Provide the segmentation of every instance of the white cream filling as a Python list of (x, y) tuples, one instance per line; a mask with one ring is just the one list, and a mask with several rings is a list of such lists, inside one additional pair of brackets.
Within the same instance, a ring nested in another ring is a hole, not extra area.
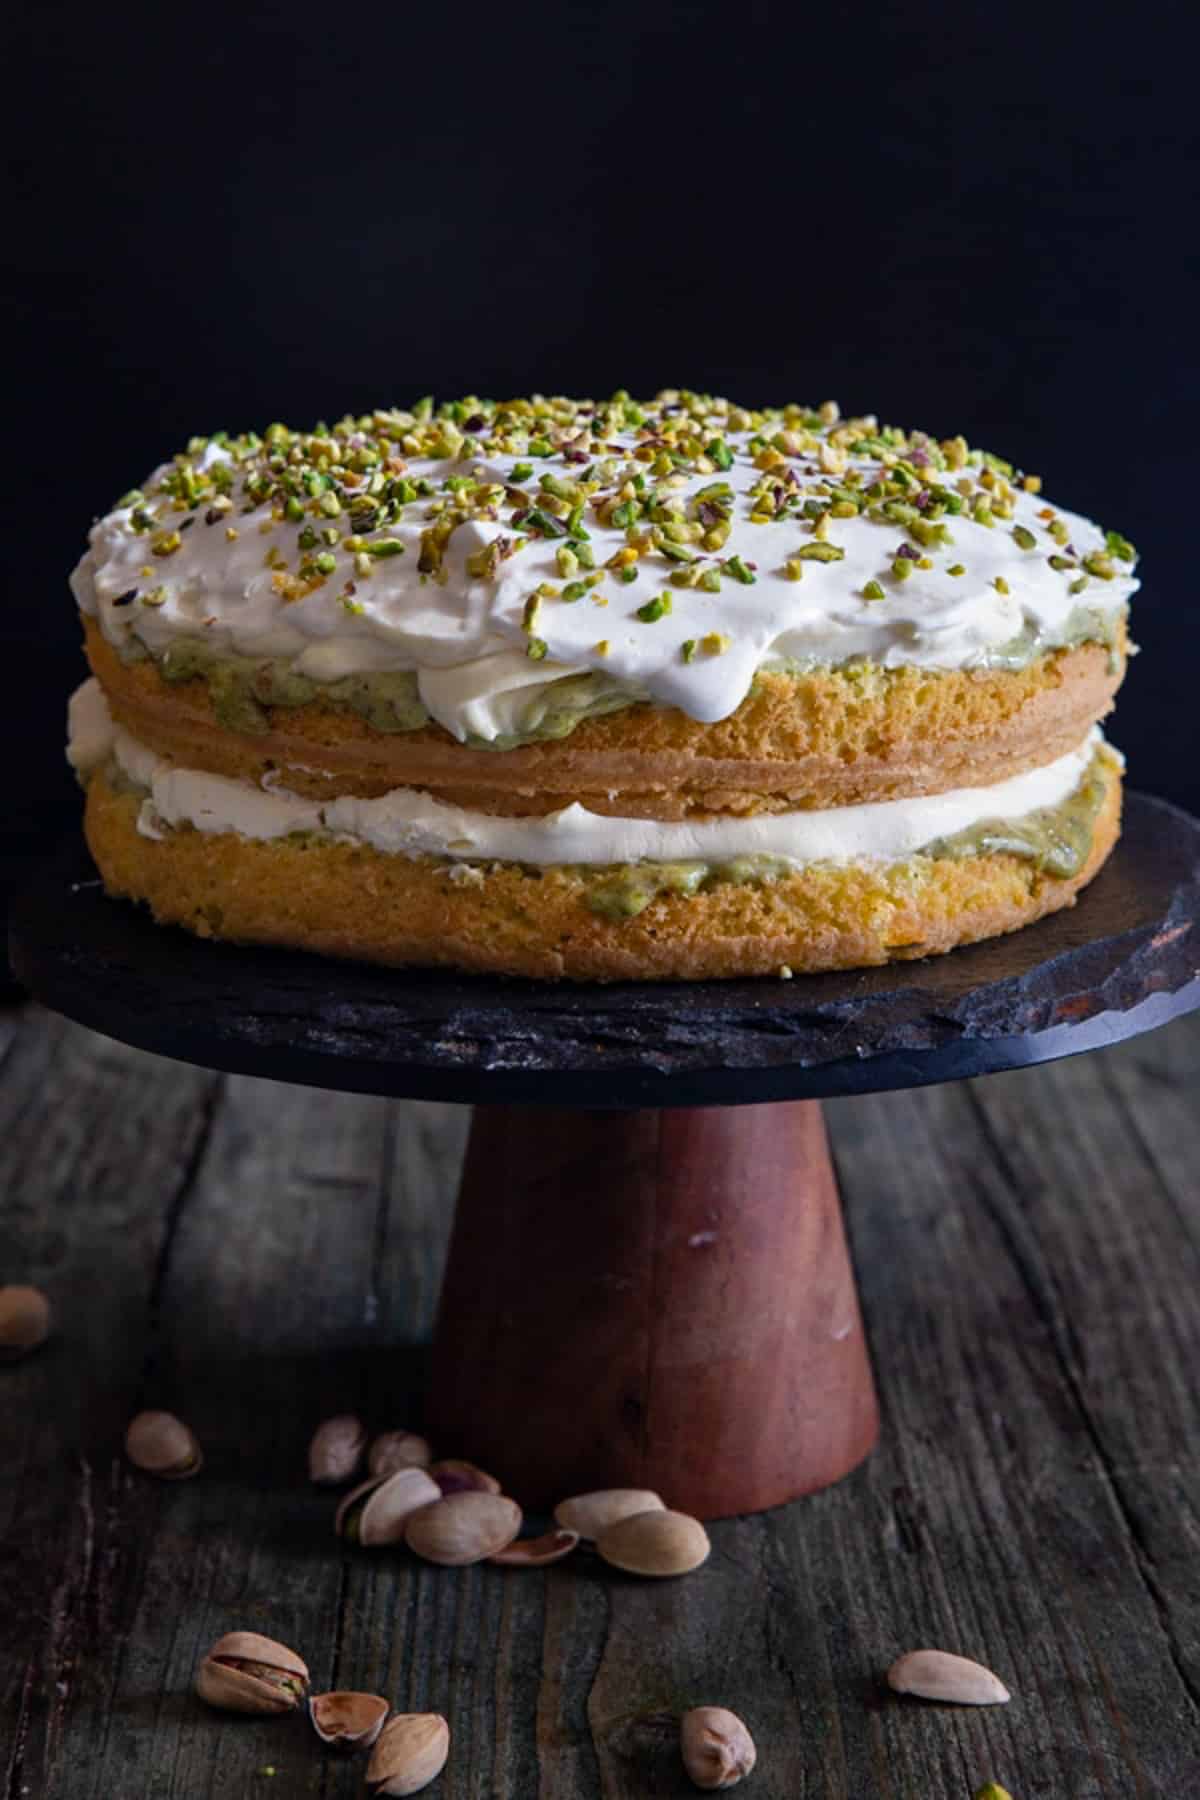
[(144, 746), (111, 721), (103, 694), (95, 680), (86, 683), (71, 702), (69, 759), (82, 773), (112, 755), (129, 780), (149, 790), (139, 818), (139, 831), (155, 839), (177, 825), (271, 842), (296, 832), (321, 832), (392, 855), (440, 857), (467, 863), (506, 862), (603, 866), (643, 861), (720, 863), (747, 856), (767, 856), (793, 865), (903, 860), (934, 840), (994, 819), (1013, 821), (1034, 810), (1063, 803), (1080, 782), (1102, 737), (1097, 726), (1075, 750), (1045, 766), (994, 784), (928, 796), (802, 812), (675, 823), (597, 815), (576, 803), (544, 817), (518, 818), (489, 815), (448, 805), (417, 789), (396, 789), (376, 799), (309, 800), (273, 786), (269, 792), (248, 783), (175, 766)]

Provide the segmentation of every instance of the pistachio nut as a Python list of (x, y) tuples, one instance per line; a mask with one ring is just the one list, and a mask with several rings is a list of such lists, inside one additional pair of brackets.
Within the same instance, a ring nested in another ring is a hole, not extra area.
[(580, 1543), (579, 1533), (559, 1527), (537, 1537), (518, 1538), (506, 1548), (491, 1555), (487, 1560), (498, 1565), (525, 1568), (546, 1566), (561, 1560), (571, 1553)]
[(430, 1465), (429, 1472), (438, 1485), (443, 1495), (460, 1492), (476, 1491), (497, 1494), (503, 1493), (501, 1483), (494, 1477), (470, 1462), (457, 1459), (442, 1459)]
[(447, 1721), (439, 1713), (395, 1715), (385, 1726), (373, 1749), (367, 1771), (367, 1783), (371, 1794), (378, 1796), (406, 1796), (417, 1792), (435, 1779), (445, 1765), (448, 1756), (450, 1737)]
[(167, 1480), (185, 1479), (198, 1473), (203, 1465), (203, 1455), (197, 1439), (189, 1427), (171, 1413), (160, 1411), (144, 1411), (135, 1416), (126, 1429), (125, 1450), (130, 1461), (141, 1470)]
[(200, 1665), (195, 1684), (197, 1694), (213, 1707), (247, 1714), (279, 1714), (294, 1710), (304, 1700), (310, 1679), (307, 1666), (298, 1655), (280, 1643), (253, 1632), (231, 1632), (218, 1639)]
[(373, 1475), (380, 1476), (393, 1473), (400, 1468), (409, 1467), (428, 1468), (432, 1460), (432, 1448), (424, 1437), (402, 1430), (392, 1430), (379, 1435), (371, 1443), (368, 1459), (368, 1470)]
[(39, 1346), (49, 1334), (51, 1323), (51, 1309), (46, 1296), (37, 1288), (25, 1285), (0, 1285), (0, 1360), (16, 1360)]
[(996, 1781), (988, 1781), (978, 1791), (975, 1796), (975, 1800), (1012, 1800), (1010, 1793)]
[(925, 1649), (906, 1653), (896, 1660), (887, 1671), (887, 1683), (896, 1692), (949, 1703), (969, 1705), (990, 1705), (1007, 1703), (1011, 1697), (1010, 1692), (995, 1674), (978, 1663), (954, 1654)]
[(680, 1741), (682, 1758), (686, 1772), (694, 1784), (701, 1789), (714, 1790), (730, 1788), (752, 1772), (756, 1761), (756, 1747), (749, 1731), (741, 1719), (731, 1711), (718, 1707), (698, 1707), (685, 1712), (680, 1722)]
[(673, 1577), (692, 1571), (703, 1563), (710, 1553), (710, 1541), (701, 1523), (688, 1515), (664, 1509), (657, 1509), (626, 1517), (607, 1529), (597, 1541), (596, 1547), (601, 1557), (611, 1565), (624, 1571), (650, 1577)]
[(382, 1697), (365, 1693), (337, 1691), (309, 1696), (310, 1719), (319, 1738), (326, 1744), (349, 1750), (368, 1749), (374, 1744), (382, 1730), (390, 1709), (388, 1701)]
[(407, 1520), (411, 1514), (441, 1499), (440, 1490), (423, 1469), (406, 1466), (387, 1476), (371, 1478), (355, 1488), (342, 1500), (335, 1518), (335, 1529), (340, 1536), (367, 1548), (400, 1542), (404, 1539)]
[(352, 1479), (359, 1467), (366, 1446), (367, 1434), (363, 1423), (355, 1415), (338, 1415), (324, 1421), (316, 1430), (309, 1446), (308, 1459), (310, 1479), (318, 1485), (338, 1485)]
[(581, 1494), (562, 1501), (554, 1510), (554, 1520), (562, 1527), (577, 1531), (581, 1537), (594, 1540), (622, 1519), (652, 1510), (665, 1510), (664, 1503), (658, 1494), (648, 1490), (613, 1488)]
[(450, 1494), (410, 1515), (404, 1534), (409, 1547), (428, 1561), (448, 1566), (463, 1566), (484, 1560), (507, 1548), (516, 1538), (522, 1525), (522, 1509), (507, 1497), (486, 1492), (472, 1491)]

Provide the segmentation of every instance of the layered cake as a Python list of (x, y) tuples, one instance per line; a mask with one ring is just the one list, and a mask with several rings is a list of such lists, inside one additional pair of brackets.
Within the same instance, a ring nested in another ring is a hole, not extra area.
[(87, 789), (86, 836), (108, 890), (204, 936), (291, 946), (372, 961), (580, 979), (717, 977), (846, 968), (926, 955), (1018, 928), (1071, 902), (1104, 862), (1119, 833), (1121, 762), (1099, 731), (1124, 672), (1135, 551), (1126, 540), (1046, 501), (1039, 480), (964, 442), (842, 417), (834, 405), (757, 410), (670, 390), (651, 401), (475, 400), (381, 411), (312, 429), (196, 439), (97, 522), (73, 579), (92, 676), (72, 699), (70, 757)]

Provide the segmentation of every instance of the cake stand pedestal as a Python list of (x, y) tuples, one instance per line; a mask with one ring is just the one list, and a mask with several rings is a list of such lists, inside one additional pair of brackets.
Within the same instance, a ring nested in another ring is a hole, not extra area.
[(1017, 934), (925, 962), (800, 979), (583, 988), (334, 963), (298, 953), (210, 944), (154, 925), (140, 909), (106, 899), (82, 848), (74, 845), (13, 906), (11, 945), (15, 971), (44, 1003), (107, 1035), (158, 1053), (225, 1070), (350, 1091), (477, 1103), (437, 1328), (427, 1425), (443, 1449), (489, 1466), (523, 1504), (541, 1508), (570, 1493), (608, 1484), (654, 1487), (673, 1505), (706, 1518), (765, 1508), (837, 1481), (867, 1455), (878, 1430), (872, 1377), (818, 1100), (1007, 1070), (1117, 1042), (1200, 1005), (1200, 824), (1165, 803), (1132, 794), (1120, 847), (1076, 908)]

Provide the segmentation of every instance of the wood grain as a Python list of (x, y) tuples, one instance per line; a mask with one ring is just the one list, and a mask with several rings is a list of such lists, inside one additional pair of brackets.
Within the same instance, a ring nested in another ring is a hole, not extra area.
[(472, 1126), (435, 1340), (429, 1406), (432, 1431), (471, 1450), (522, 1503), (550, 1510), (563, 1496), (609, 1486), (652, 1489), (678, 1509), (708, 1520), (777, 1505), (839, 1480), (868, 1453), (878, 1430), (875, 1397), (820, 1107), (813, 1101), (764, 1106), (613, 1113), (574, 1109), (479, 1108)]
[[(692, 1793), (676, 1762), (672, 1717), (685, 1704), (724, 1703), (751, 1721), (761, 1756), (747, 1795), (786, 1800), (966, 1800), (991, 1775), (1020, 1800), (1191, 1800), (1200, 1790), (1200, 1192), (1196, 1188), (1200, 1021), (1071, 1063), (946, 1088), (837, 1102), (827, 1108), (884, 1411), (880, 1449), (840, 1487), (758, 1517), (715, 1525), (711, 1563), (685, 1582), (645, 1585), (580, 1558), (542, 1572), (432, 1569), (391, 1554), (345, 1551), (329, 1530), (334, 1500), (304, 1482), (304, 1443), (324, 1412), (357, 1407), (379, 1428), (412, 1421), (467, 1119), (457, 1107), (328, 1095), (195, 1071), (128, 1050), (34, 1010), (0, 1021), (0, 1279), (38, 1280), (55, 1298), (61, 1329), (45, 1351), (0, 1371), (0, 1796), (2, 1800), (342, 1796), (361, 1793), (361, 1766), (322, 1753), (302, 1720), (237, 1721), (206, 1712), (188, 1688), (205, 1642), (235, 1624), (273, 1631), (304, 1652), (320, 1685), (361, 1685), (451, 1717), (454, 1751), (434, 1794), (524, 1800), (635, 1800)], [(999, 1670), (1017, 1697), (1003, 1710), (962, 1713), (887, 1696), (878, 1675), (899, 1650), (927, 1642), (970, 1653)], [(196, 1482), (161, 1487), (125, 1468), (116, 1452), (125, 1419), (151, 1402), (184, 1411), (204, 1439), (209, 1464)]]

